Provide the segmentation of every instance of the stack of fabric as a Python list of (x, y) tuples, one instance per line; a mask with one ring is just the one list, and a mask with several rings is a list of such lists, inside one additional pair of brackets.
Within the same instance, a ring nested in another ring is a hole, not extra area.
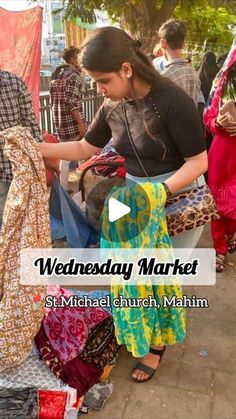
[[(118, 351), (118, 347), (114, 332), (113, 318), (108, 312), (101, 308), (79, 307), (81, 308), (64, 307), (58, 308), (54, 307), (47, 310), (39, 331), (35, 339), (35, 342), (40, 354), (41, 358), (56, 376), (62, 380), (63, 382), (76, 389), (79, 396), (84, 395), (92, 385), (96, 384), (103, 373), (104, 366), (114, 364)], [(54, 287), (50, 287), (50, 295), (55, 296), (59, 305), (61, 295), (67, 298), (73, 295), (71, 291)]]
[[(45, 309), (45, 298), (47, 294), (54, 296), (59, 301), (61, 295), (70, 297), (72, 292), (55, 286), (47, 289), (43, 286), (21, 285), (20, 278), (20, 251), (26, 248), (51, 248), (48, 200), (44, 165), (38, 146), (27, 128), (15, 127), (1, 133), (5, 146), (5, 152), (12, 163), (14, 176), (9, 192), (3, 216), (3, 223), (0, 239), (1, 250), (0, 255), (0, 276), (1, 280), (0, 321), (0, 417), (6, 419), (18, 418), (23, 419), (74, 419), (82, 402), (83, 395), (107, 373), (107, 366), (114, 363), (118, 348), (114, 332), (114, 327), (111, 314), (100, 308), (76, 308), (70, 307)], [(34, 337), (39, 353), (32, 356)]]
[(66, 385), (60, 380), (55, 377), (43, 361), (41, 361), (37, 355), (31, 355), (20, 365), (8, 369), (0, 374), (0, 417), (6, 419), (10, 418), (35, 419), (73, 419), (77, 418), (78, 411), (82, 404), (83, 398), (78, 398), (76, 390)]

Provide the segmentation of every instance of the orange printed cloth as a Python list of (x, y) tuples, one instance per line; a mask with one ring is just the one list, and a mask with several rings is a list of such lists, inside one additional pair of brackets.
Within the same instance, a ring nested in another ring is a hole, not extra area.
[(26, 248), (49, 248), (51, 244), (48, 202), (44, 163), (37, 143), (31, 135), (29, 128), (15, 127), (3, 131), (1, 135), (5, 141), (5, 152), (12, 164), (13, 177), (4, 211), (2, 229), (0, 236), (0, 280), (3, 294), (0, 304), (0, 371), (19, 363), (27, 357), (32, 348), (32, 342), (40, 327), (44, 312), (46, 288), (42, 286), (20, 285), (20, 250)]
[(39, 116), (39, 86), (40, 80), (39, 76), (40, 72), (41, 50), (42, 23), (43, 13), (42, 7), (36, 7), (31, 9), (23, 11), (10, 11), (0, 8), (0, 68), (15, 74), (23, 79), (32, 95), (33, 103), (36, 116)]

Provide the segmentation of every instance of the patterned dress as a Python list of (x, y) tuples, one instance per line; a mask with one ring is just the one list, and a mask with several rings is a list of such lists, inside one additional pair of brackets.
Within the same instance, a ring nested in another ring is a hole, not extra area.
[(44, 163), (37, 143), (30, 133), (29, 128), (17, 127), (6, 129), (1, 134), (5, 142), (5, 152), (7, 157), (11, 162), (14, 174), (4, 211), (2, 228), (0, 236), (0, 290), (3, 294), (0, 298), (0, 371), (23, 361), (31, 352), (33, 340), (40, 326), (44, 314), (46, 289), (42, 286), (24, 285), (20, 284), (20, 250), (27, 248), (49, 248), (51, 244), (47, 190)]
[[(149, 183), (141, 184), (146, 194), (142, 193), (140, 187), (128, 186), (121, 188), (113, 188), (110, 195), (106, 201), (102, 215), (102, 229), (101, 248), (165, 248), (170, 249), (172, 246), (167, 230), (165, 211), (166, 194), (163, 186), (159, 183)], [(185, 317), (185, 309), (178, 307), (162, 307), (162, 299), (165, 294), (169, 299), (173, 296), (182, 297), (180, 286), (174, 285), (169, 286), (163, 285), (153, 285), (113, 285), (111, 291), (113, 300), (121, 295), (126, 299), (133, 298), (145, 298), (149, 296), (154, 297), (161, 306), (158, 310), (156, 307), (113, 307), (113, 316), (115, 327), (116, 337), (119, 344), (125, 344), (128, 351), (132, 352), (134, 357), (141, 357), (145, 355), (149, 352), (150, 345), (158, 345), (158, 346), (174, 344), (183, 340), (186, 334)], [(112, 197), (124, 203), (131, 208), (131, 218), (134, 222), (127, 221), (126, 217), (120, 218), (119, 223), (109, 223), (108, 218), (108, 199)], [(150, 205), (150, 215), (145, 228), (139, 234), (133, 237), (133, 229), (142, 224), (142, 219), (147, 216), (147, 205)], [(129, 235), (130, 240), (126, 240)]]

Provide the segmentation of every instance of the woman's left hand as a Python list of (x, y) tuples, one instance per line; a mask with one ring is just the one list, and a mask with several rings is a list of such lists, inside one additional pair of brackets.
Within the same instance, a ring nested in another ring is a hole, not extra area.
[(226, 127), (225, 128), (226, 132), (231, 136), (235, 136), (236, 134), (236, 122), (232, 122)]

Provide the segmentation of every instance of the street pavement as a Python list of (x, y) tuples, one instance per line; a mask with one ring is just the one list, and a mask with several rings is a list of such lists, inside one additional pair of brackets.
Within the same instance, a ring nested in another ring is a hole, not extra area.
[[(187, 318), (187, 336), (185, 342), (167, 348), (162, 361), (154, 378), (146, 383), (134, 383), (130, 377), (131, 372), (137, 362), (123, 347), (120, 351), (120, 357), (110, 376), (110, 380), (114, 383), (115, 389), (101, 411), (89, 412), (94, 419), (236, 419), (236, 272), (236, 254), (229, 256), (225, 271), (217, 276), (217, 282), (215, 286), (184, 287), (184, 294), (207, 298), (209, 302), (209, 308), (202, 308), (188, 309)], [(207, 226), (197, 247), (211, 247), (211, 242), (209, 226)]]

